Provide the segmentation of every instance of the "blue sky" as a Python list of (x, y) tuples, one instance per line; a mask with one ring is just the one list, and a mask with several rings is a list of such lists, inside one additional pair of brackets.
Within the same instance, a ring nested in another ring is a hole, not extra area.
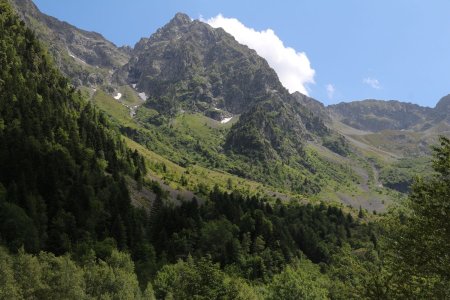
[(236, 0), (170, 0), (160, 1), (138, 0), (83, 0), (71, 1), (49, 0), (34, 0), (42, 11), (83, 29), (97, 31), (118, 45), (133, 45), (142, 37), (147, 37), (170, 20), (176, 12), (185, 12), (192, 18), (210, 19), (220, 14), (227, 18), (236, 18), (247, 27), (260, 31), (271, 28), (285, 46), (305, 53), (314, 72), (313, 83), (305, 84), (309, 95), (327, 104), (371, 98), (388, 100), (392, 99), (410, 102), (433, 107), (440, 98), (450, 93), (450, 0), (380, 0), (376, 1), (348, 0), (272, 1)]

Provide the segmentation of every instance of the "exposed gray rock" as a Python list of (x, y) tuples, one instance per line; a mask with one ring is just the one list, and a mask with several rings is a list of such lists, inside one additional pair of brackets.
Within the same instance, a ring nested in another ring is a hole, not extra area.
[(328, 132), (320, 117), (315, 116), (314, 110), (310, 109), (300, 101), (301, 95), (293, 96), (282, 86), (275, 71), (269, 67), (268, 63), (253, 50), (239, 43), (221, 28), (216, 29), (207, 24), (197, 20), (191, 20), (187, 15), (178, 13), (168, 24), (158, 30), (149, 38), (143, 38), (136, 44), (129, 63), (116, 72), (114, 78), (120, 84), (136, 84), (136, 89), (146, 93), (150, 98), (146, 104), (162, 114), (173, 115), (180, 111), (201, 112), (218, 120), (225, 116), (240, 115), (240, 119), (228, 134), (225, 149), (254, 158), (271, 158), (301, 153), (304, 142), (315, 134), (324, 134)]
[(46, 43), (56, 63), (62, 72), (70, 78), (75, 85), (94, 85), (108, 83), (110, 77), (114, 70), (128, 62), (130, 49), (117, 47), (111, 42), (105, 39), (101, 34), (82, 30), (48, 15), (41, 13), (31, 0), (12, 0), (12, 3), (21, 17), (29, 27), (33, 29), (41, 41)]
[(275, 72), (270, 68), (265, 60), (257, 55), (255, 51), (236, 42), (234, 38), (221, 29), (215, 29), (207, 24), (196, 20), (192, 22), (187, 15), (178, 13), (169, 23), (157, 31), (149, 38), (141, 39), (136, 45), (129, 63), (122, 68), (116, 75), (117, 80), (122, 83), (137, 84), (137, 90), (146, 92), (151, 97), (176, 97), (182, 108), (195, 111), (203, 111), (215, 108), (225, 110), (233, 114), (243, 113), (253, 102), (264, 99), (270, 90), (285, 92)]

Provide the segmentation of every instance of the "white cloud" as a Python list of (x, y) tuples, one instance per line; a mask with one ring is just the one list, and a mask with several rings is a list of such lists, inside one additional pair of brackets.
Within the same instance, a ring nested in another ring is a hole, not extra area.
[(333, 99), (335, 92), (335, 88), (333, 84), (327, 84), (326, 87), (327, 95), (330, 100)]
[(266, 59), (269, 65), (276, 71), (281, 82), (291, 93), (297, 91), (302, 93), (308, 95), (307, 84), (313, 84), (314, 80), (315, 70), (311, 68), (309, 59), (304, 52), (298, 52), (294, 49), (290, 47), (286, 47), (272, 29), (258, 31), (247, 27), (238, 20), (234, 18), (226, 18), (220, 14), (208, 20), (201, 20), (216, 28), (220, 27), (233, 36), (240, 43), (246, 45), (250, 48), (255, 50), (259, 55)]
[(373, 78), (368, 77), (363, 79), (363, 83), (364, 83), (370, 86), (375, 89), (381, 89), (381, 86), (378, 80), (374, 78)]

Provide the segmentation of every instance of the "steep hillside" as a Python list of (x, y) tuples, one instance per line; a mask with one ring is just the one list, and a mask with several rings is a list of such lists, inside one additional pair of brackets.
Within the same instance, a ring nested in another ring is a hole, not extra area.
[[(143, 91), (127, 80), (115, 87), (73, 87), (52, 62), (51, 57), (31, 29), (27, 29), (7, 0), (0, 0), (0, 299), (367, 299), (449, 299), (450, 250), (449, 203), (450, 139), (441, 138), (432, 158), (434, 176), (417, 181), (407, 202), (397, 202), (399, 209), (377, 216), (393, 200), (402, 196), (390, 189), (408, 192), (411, 174), (428, 174), (428, 156), (407, 158), (380, 148), (394, 147), (389, 137), (421, 140), (447, 127), (449, 97), (444, 97), (429, 117), (426, 128), (395, 129), (376, 132), (359, 130), (334, 119), (319, 102), (300, 94), (289, 95), (285, 89), (261, 91), (243, 90), (245, 103), (217, 108), (214, 100), (204, 109), (199, 98), (183, 95), (191, 90), (178, 89), (180, 81), (189, 85), (193, 80), (187, 74), (168, 85), (173, 94), (150, 95), (150, 102)], [(195, 23), (183, 15), (176, 15), (171, 31), (180, 32), (179, 26)], [(264, 64), (253, 70), (256, 74), (269, 72)], [(209, 115), (216, 107), (223, 115)], [(118, 80), (127, 71), (122, 69), (116, 75)], [(252, 52), (236, 53), (238, 59)], [(216, 61), (217, 68), (230, 62)], [(225, 72), (221, 79), (230, 80)], [(395, 120), (395, 113), (386, 118)], [(184, 60), (176, 55), (174, 61)]]
[[(99, 82), (107, 85), (81, 88), (94, 104), (109, 114), (124, 134), (160, 155), (185, 168), (196, 165), (214, 171), (225, 172), (268, 185), (265, 191), (275, 191), (284, 197), (294, 194), (316, 194), (320, 192), (322, 200), (340, 200), (332, 196), (332, 191), (339, 190), (345, 199), (344, 203), (369, 208), (383, 209), (381, 197), (364, 200), (367, 194), (366, 183), (370, 181), (371, 167), (365, 163), (365, 156), (354, 152), (348, 140), (333, 128), (331, 118), (327, 110), (320, 102), (299, 93), (290, 94), (281, 84), (274, 70), (253, 50), (236, 42), (234, 38), (221, 29), (215, 29), (204, 23), (191, 20), (187, 15), (178, 14), (167, 24), (150, 37), (141, 39), (133, 49), (118, 49), (98, 35), (79, 30), (70, 25), (41, 14), (31, 2), (17, 1), (16, 5), (25, 20), (39, 24), (37, 34), (46, 42), (58, 35), (56, 56), (62, 53), (71, 54), (69, 64), (59, 64), (60, 69), (80, 84), (93, 86), (97, 82), (79, 81), (79, 73), (66, 72), (68, 66), (83, 66), (85, 74), (101, 74)], [(351, 167), (346, 166), (352, 159), (358, 162)], [(113, 70), (112, 85), (108, 83)], [(105, 55), (95, 55), (104, 51)], [(125, 63), (127, 55), (131, 58)]]
[(32, 28), (40, 40), (44, 42), (48, 48), (55, 62), (61, 71), (71, 79), (73, 83), (77, 86), (85, 85), (92, 86), (108, 83), (112, 72), (117, 68), (125, 64), (129, 60), (129, 55), (127, 49), (119, 48), (99, 34), (94, 32), (90, 32), (76, 28), (76, 27), (40, 12), (31, 0), (11, 0), (19, 14), (29, 28)]
[(450, 111), (450, 94), (439, 100), (434, 108), (424, 107), (414, 104), (395, 101), (369, 100), (357, 101), (346, 103), (342, 103), (328, 106), (327, 109), (334, 119), (359, 130), (363, 130), (373, 132), (377, 132), (385, 130), (410, 130), (416, 132), (439, 131), (439, 127), (445, 127), (450, 125), (450, 121), (449, 117)]
[(423, 107), (413, 104), (396, 101), (366, 100), (328, 106), (327, 109), (334, 122), (334, 127), (339, 129), (343, 134), (351, 138), (389, 152), (396, 156), (414, 156), (429, 155), (431, 150), (430, 146), (438, 141), (439, 135), (450, 135), (450, 121), (448, 117), (450, 111), (449, 96), (442, 98), (437, 104), (435, 108)]
[[(114, 74), (116, 84), (131, 87), (146, 102), (138, 105), (130, 117), (124, 115), (123, 108), (114, 109), (112, 96), (109, 105), (105, 97), (100, 101), (94, 100), (99, 96), (98, 92), (94, 94), (93, 100), (116, 119), (124, 134), (183, 167), (198, 165), (206, 168), (220, 170), (265, 184), (282, 193), (321, 194), (320, 199), (342, 201), (331, 196), (333, 191), (339, 190), (348, 204), (379, 210), (384, 208), (384, 196), (366, 198), (376, 187), (367, 185), (372, 168), (364, 162), (365, 157), (353, 153), (345, 137), (337, 133), (332, 127), (331, 118), (327, 110), (320, 102), (299, 93), (289, 94), (265, 60), (257, 55), (255, 51), (237, 43), (233, 37), (220, 29), (215, 29), (206, 24), (179, 13), (168, 23), (149, 38), (144, 38), (136, 44), (129, 62)], [(352, 158), (358, 162), (347, 167)]]
[(133, 246), (137, 231), (133, 231), (136, 224), (135, 215), (140, 213), (131, 206), (129, 192), (125, 181), (126, 177), (142, 178), (146, 171), (143, 159), (137, 152), (133, 152), (126, 147), (106, 117), (82, 98), (69, 84), (68, 80), (60, 74), (31, 30), (26, 28), (12, 10), (7, 1), (1, 0), (0, 5), (0, 171), (0, 241), (14, 251), (24, 246), (27, 251), (37, 252), (44, 249), (60, 254), (70, 251), (80, 243), (94, 243), (113, 237), (121, 249)]
[(298, 103), (300, 105), (307, 108), (311, 113), (318, 117), (327, 124), (331, 122), (331, 118), (330, 115), (329, 110), (324, 104), (317, 100), (307, 96), (298, 92), (293, 92), (292, 96)]

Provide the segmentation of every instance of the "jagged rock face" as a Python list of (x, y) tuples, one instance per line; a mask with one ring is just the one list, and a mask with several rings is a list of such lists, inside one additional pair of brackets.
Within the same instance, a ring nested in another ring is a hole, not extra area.
[(323, 122), (286, 90), (281, 84), (275, 71), (253, 50), (239, 43), (221, 28), (216, 29), (203, 22), (190, 20), (187, 15), (177, 14), (172, 20), (149, 38), (145, 38), (136, 44), (130, 62), (118, 71), (115, 75), (116, 80), (121, 83), (136, 84), (137, 89), (151, 97), (147, 104), (161, 113), (174, 114), (174, 111), (160, 106), (160, 102), (167, 106), (176, 106), (179, 111), (201, 112), (210, 117), (223, 118), (223, 114), (240, 115), (240, 119), (229, 132), (224, 146), (226, 150), (257, 159), (276, 159), (302, 153), (302, 147), (305, 140), (311, 138), (312, 133), (324, 134), (328, 132)]
[(220, 119), (234, 115), (242, 115), (241, 119), (230, 131), (224, 148), (229, 151), (254, 157), (254, 150), (259, 148), (257, 156), (265, 158), (276, 158), (301, 152), (303, 142), (316, 134), (320, 135), (327, 134), (327, 128), (306, 102), (300, 100), (305, 96), (298, 94), (295, 98), (282, 86), (275, 71), (253, 50), (239, 43), (221, 28), (215, 29), (203, 22), (191, 20), (187, 15), (179, 13), (167, 24), (150, 37), (141, 39), (133, 49), (126, 47), (118, 48), (99, 34), (78, 29), (71, 25), (41, 13), (30, 0), (14, 0), (14, 5), (25, 22), (35, 30), (40, 39), (48, 44), (55, 61), (63, 72), (77, 85), (88, 85), (109, 84), (112, 72), (115, 83), (130, 84), (151, 98), (145, 103), (163, 114), (173, 115), (182, 111), (201, 112), (210, 117)]
[(345, 124), (358, 129), (376, 132), (386, 130), (418, 129), (415, 127), (422, 125), (427, 119), (432, 110), (431, 108), (423, 107), (414, 104), (395, 101), (366, 100), (347, 103), (343, 103), (329, 106), (328, 109), (339, 120)]
[(236, 42), (234, 38), (221, 29), (215, 29), (205, 23), (196, 20), (192, 22), (187, 15), (177, 14), (172, 20), (149, 38), (142, 39), (136, 45), (130, 62), (117, 74), (117, 80), (133, 84), (137, 84), (137, 88), (151, 97), (176, 97), (181, 104), (181, 109), (193, 111), (204, 111), (214, 108), (218, 108), (234, 114), (243, 113), (253, 102), (263, 100), (267, 97), (269, 91), (275, 90), (282, 93), (286, 93), (274, 71), (270, 68), (265, 60), (257, 55), (255, 51)]
[(125, 64), (129, 58), (129, 53), (124, 49), (119, 49), (112, 43), (99, 34), (94, 32), (90, 32), (79, 29), (65, 22), (41, 13), (31, 0), (12, 0), (13, 4), (21, 17), (29, 27), (33, 29), (41, 41), (46, 43), (54, 59), (61, 71), (73, 81), (75, 85), (93, 85), (107, 83), (110, 73), (117, 68)]

